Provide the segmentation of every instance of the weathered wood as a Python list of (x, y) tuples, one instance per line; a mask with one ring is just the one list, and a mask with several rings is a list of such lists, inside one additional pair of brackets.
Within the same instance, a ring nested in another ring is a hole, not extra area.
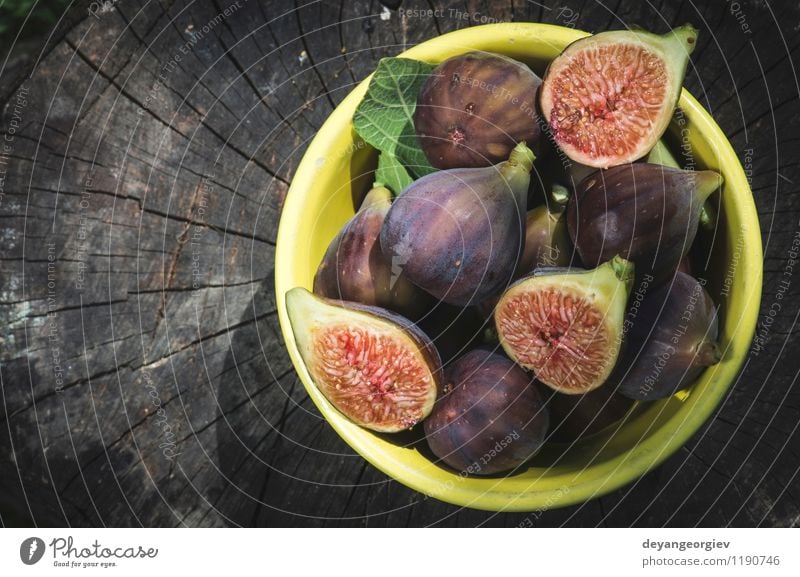
[[(299, 525), (591, 526), (662, 525), (793, 525), (800, 515), (798, 432), (798, 281), (781, 290), (792, 243), (800, 231), (798, 85), (792, 32), (800, 23), (800, 8), (790, 3), (740, 2), (743, 16), (731, 13), (728, 3), (549, 1), (403, 2), (403, 9), (438, 10), (435, 17), (402, 16), (373, 1), (308, 3), (220, 0), (212, 2), (122, 0), (95, 18), (74, 7), (29, 78), (10, 87), (4, 75), (1, 129), (7, 144), (0, 201), (0, 368), (3, 408), (0, 418), (0, 504), (3, 524), (25, 519), (36, 524), (134, 526)], [(627, 487), (579, 506), (521, 515), (465, 510), (426, 498), (387, 478), (350, 450), (321, 418), (298, 382), (284, 349), (275, 313), (273, 267), (275, 235), (283, 199), (303, 151), (335, 105), (385, 57), (435, 35), (477, 24), (475, 14), (494, 20), (541, 21), (596, 31), (636, 24), (659, 29), (691, 20), (702, 32), (686, 85), (713, 114), (749, 166), (764, 237), (765, 276), (760, 343), (716, 416), (664, 465)], [(768, 313), (777, 301), (782, 307), (772, 321)]]

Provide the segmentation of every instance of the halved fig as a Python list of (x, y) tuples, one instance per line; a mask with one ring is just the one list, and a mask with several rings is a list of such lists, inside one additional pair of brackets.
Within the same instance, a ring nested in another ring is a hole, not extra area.
[(679, 97), (689, 57), (697, 42), (697, 30), (690, 25), (684, 25), (664, 35), (658, 35), (639, 30), (608, 31), (578, 40), (570, 45), (549, 65), (540, 90), (540, 103), (543, 115), (549, 124), (553, 139), (569, 158), (581, 164), (598, 168), (606, 168), (635, 161), (648, 153), (664, 133), (671, 119)]
[(398, 270), (393, 271), (391, 261), (385, 257), (381, 250), (379, 237), (384, 220), (391, 206), (392, 194), (386, 187), (378, 186), (369, 191), (357, 213), (347, 222), (329, 246), (317, 270), (314, 280), (314, 293), (327, 298), (349, 301), (385, 308), (415, 319), (431, 304), (429, 296), (416, 287)]
[(501, 55), (482, 52), (470, 52), (445, 60), (433, 71), (421, 88), (415, 111), (414, 121), (417, 137), (429, 163), (438, 168), (484, 167), (505, 160), (517, 143), (524, 142), (535, 150), (541, 133), (536, 108), (536, 95), (542, 80), (523, 63)]
[(634, 264), (619, 257), (614, 258), (593, 270), (565, 269), (539, 269), (531, 276), (517, 282), (505, 292), (495, 310), (495, 322), (500, 342), (507, 354), (520, 365), (533, 371), (541, 382), (557, 391), (568, 394), (584, 394), (601, 386), (613, 369), (619, 355), (626, 304), (633, 283)]
[(538, 452), (543, 445), (549, 422), (548, 414), (532, 377), (504, 356), (484, 349), (476, 349), (457, 359), (447, 370), (445, 392), (424, 424), (427, 441), (433, 453), (448, 465), (464, 474), (485, 475), (500, 473), (519, 467)]
[(621, 394), (631, 399), (648, 401), (667, 397), (692, 384), (705, 368), (719, 363), (722, 356), (718, 343), (718, 318), (715, 304), (701, 282), (682, 272), (678, 272), (671, 281), (644, 298), (628, 334), (628, 345), (622, 361), (609, 379), (609, 384), (618, 388)]
[(286, 293), (286, 305), (296, 343), (307, 369), (317, 388), (339, 411), (356, 424), (380, 432), (395, 432), (407, 429), (424, 419), (432, 410), (441, 383), (441, 362), (435, 348), (426, 335), (407, 319), (380, 308), (341, 301), (332, 301), (317, 296), (298, 286)]
[(706, 200), (723, 182), (722, 176), (714, 171), (688, 171), (646, 163), (634, 163), (597, 171), (583, 181), (570, 199), (567, 215), (569, 234), (584, 265), (595, 266), (618, 254), (634, 262), (640, 274), (649, 273), (654, 275), (659, 283), (671, 277), (683, 256), (689, 251), (696, 235), (700, 213)]

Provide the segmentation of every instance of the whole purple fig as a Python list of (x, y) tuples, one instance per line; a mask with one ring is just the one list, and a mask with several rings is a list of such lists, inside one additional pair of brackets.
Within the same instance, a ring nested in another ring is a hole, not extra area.
[(384, 257), (380, 247), (379, 236), (386, 216), (391, 206), (391, 192), (383, 187), (375, 187), (367, 194), (359, 210), (345, 225), (329, 246), (317, 270), (314, 281), (314, 293), (327, 298), (356, 302), (367, 305), (383, 307), (414, 318), (423, 312), (429, 298), (412, 284), (398, 270), (393, 273), (391, 262)]
[(633, 163), (598, 171), (584, 179), (570, 199), (567, 219), (570, 236), (584, 264), (590, 267), (606, 261), (618, 254), (635, 263), (639, 274), (653, 274), (659, 282), (671, 278), (683, 256), (688, 252), (694, 240), (703, 203), (722, 183), (722, 176), (713, 171), (689, 171), (646, 163)]
[(541, 135), (535, 103), (541, 79), (522, 63), (501, 55), (479, 52), (470, 52), (446, 60), (433, 71), (420, 90), (414, 117), (415, 130), (421, 146), (431, 164), (437, 168), (480, 167), (495, 164), (506, 159), (517, 143), (524, 142), (536, 150)]
[(722, 356), (717, 342), (718, 332), (718, 319), (715, 304), (701, 283), (685, 273), (678, 272), (672, 281), (663, 285), (644, 298), (628, 332), (628, 344), (622, 359), (608, 381), (607, 386), (617, 387), (620, 393), (632, 399), (641, 400), (653, 400), (667, 397), (679, 390), (692, 384), (704, 369), (719, 362)]
[(402, 270), (409, 280), (437, 298), (450, 304), (463, 305), (479, 302), (502, 291), (512, 279), (521, 248), (526, 198), (534, 155), (524, 143), (520, 143), (512, 152), (508, 160), (496, 166), (444, 170), (430, 174), (412, 183), (392, 204), (381, 231), (381, 244), (384, 254), (395, 270)]
[(548, 413), (536, 388), (533, 377), (505, 357), (484, 349), (475, 349), (457, 360), (446, 370), (444, 394), (436, 403), (433, 410), (424, 423), (426, 438), (433, 453), (446, 464), (462, 473), (478, 475), (489, 475), (517, 468), (537, 453), (544, 442), (549, 422)]

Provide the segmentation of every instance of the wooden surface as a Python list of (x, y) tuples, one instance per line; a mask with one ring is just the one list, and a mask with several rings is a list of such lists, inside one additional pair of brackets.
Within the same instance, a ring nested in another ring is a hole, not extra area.
[[(800, 10), (795, 2), (741, 0), (737, 14), (727, 2), (582, 0), (487, 2), (403, 1), (404, 9), (439, 9), (438, 18), (402, 16), (373, 1), (292, 3), (242, 0), (229, 17), (217, 18), (234, 1), (120, 0), (104, 12), (88, 16), (86, 4), (73, 8), (18, 85), (8, 68), (0, 72), (5, 102), (0, 126), (7, 144), (0, 202), (0, 371), (3, 404), (0, 413), (0, 508), (4, 524), (147, 526), (291, 525), (458, 526), (797, 525), (800, 512), (800, 409), (797, 317), (800, 280), (786, 273), (792, 242), (800, 232), (799, 89), (796, 67)], [(689, 21), (702, 30), (686, 85), (715, 116), (743, 160), (747, 157), (763, 233), (766, 273), (760, 327), (767, 338), (715, 415), (680, 452), (636, 483), (580, 506), (523, 514), (497, 514), (461, 509), (422, 496), (385, 477), (346, 446), (319, 415), (294, 374), (282, 343), (274, 303), (273, 264), (276, 228), (289, 183), (306, 146), (337, 103), (386, 56), (441, 33), (473, 25), (475, 13), (498, 20), (541, 21), (597, 31), (637, 24), (658, 30)]]

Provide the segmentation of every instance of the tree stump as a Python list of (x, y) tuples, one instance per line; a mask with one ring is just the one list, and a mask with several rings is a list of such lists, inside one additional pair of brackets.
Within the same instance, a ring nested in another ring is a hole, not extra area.
[[(402, 10), (435, 10), (434, 14), (391, 10), (374, 1), (289, 3), (252, 0), (214, 0), (210, 2), (121, 0), (74, 7), (20, 83), (4, 78), (0, 152), (0, 377), (3, 405), (0, 430), (0, 508), (3, 522), (74, 526), (395, 525), (614, 525), (797, 525), (800, 512), (799, 470), (798, 317), (799, 279), (793, 278), (800, 238), (798, 75), (794, 63), (800, 6), (789, 2), (717, 2), (603, 3), (591, 1), (402, 2)], [(291, 368), (279, 330), (274, 299), (273, 268), (276, 229), (289, 183), (305, 148), (337, 103), (385, 57), (439, 34), (487, 21), (542, 21), (594, 31), (637, 25), (660, 31), (689, 20), (702, 32), (685, 85), (713, 115), (731, 140), (750, 175), (764, 237), (765, 281), (758, 339), (737, 382), (711, 421), (665, 464), (629, 486), (579, 506), (521, 514), (498, 514), (463, 509), (427, 498), (384, 476), (346, 446), (319, 415)]]

